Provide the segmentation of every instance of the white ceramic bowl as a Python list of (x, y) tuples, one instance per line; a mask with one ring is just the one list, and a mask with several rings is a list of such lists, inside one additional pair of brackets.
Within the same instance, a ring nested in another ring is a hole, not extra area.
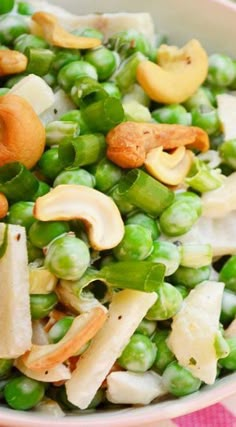
[[(145, 3), (141, 0), (101, 0), (97, 2), (93, 0), (50, 0), (51, 4), (59, 5), (76, 14), (82, 14), (98, 12), (118, 12), (122, 11), (135, 12), (150, 12), (155, 22), (158, 31), (169, 35), (169, 41), (180, 45), (193, 37), (198, 38), (209, 52), (219, 52), (228, 54), (236, 57), (236, 48), (235, 44), (236, 36), (236, 5), (227, 0), (145, 0)], [(11, 410), (5, 407), (0, 408), (0, 427), (10, 426), (35, 427), (49, 426), (66, 427), (126, 427), (139, 426), (154, 427), (158, 421), (179, 416), (205, 407), (215, 403), (236, 392), (236, 372), (217, 381), (213, 386), (205, 386), (198, 392), (183, 398), (176, 399), (168, 398), (161, 402), (144, 407), (123, 409), (121, 410), (91, 413), (58, 418), (49, 417), (40, 413), (32, 412), (25, 413)]]

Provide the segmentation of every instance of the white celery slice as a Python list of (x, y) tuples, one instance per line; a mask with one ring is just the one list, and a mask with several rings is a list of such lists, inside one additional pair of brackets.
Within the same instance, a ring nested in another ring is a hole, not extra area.
[(213, 384), (216, 378), (217, 372), (217, 356), (215, 348), (215, 340), (219, 330), (219, 319), (220, 315), (224, 284), (220, 282), (205, 281), (195, 287), (185, 299), (179, 312), (173, 317), (172, 328), (168, 341), (168, 345), (181, 365), (189, 369), (196, 378), (198, 378), (208, 384)]
[(22, 79), (16, 84), (12, 88), (9, 93), (20, 96), (26, 100), (33, 108), (37, 115), (41, 114), (54, 104), (55, 100), (54, 94), (52, 90), (48, 84), (40, 77), (33, 74), (30, 74)]
[(76, 369), (72, 374), (72, 378), (66, 382), (66, 390), (69, 401), (84, 410), (89, 405), (98, 389), (108, 374), (116, 360), (120, 355), (148, 310), (155, 302), (157, 297), (157, 293), (148, 293), (132, 290), (123, 290), (114, 295), (108, 314), (108, 318), (105, 324), (95, 337), (88, 349), (81, 357), (78, 362)]
[(61, 89), (59, 89), (54, 95), (54, 101), (52, 105), (45, 111), (39, 116), (41, 120), (45, 125), (53, 121), (59, 120), (61, 116), (69, 111), (73, 110), (77, 108), (74, 103), (73, 103), (65, 92)]
[(113, 372), (107, 376), (107, 390), (106, 395), (108, 400), (113, 403), (118, 404), (141, 404), (146, 405), (156, 398), (166, 394), (166, 391), (163, 385), (161, 376), (153, 371), (148, 371), (144, 373), (137, 373), (126, 371), (120, 371), (116, 372)]
[(225, 139), (226, 140), (236, 138), (236, 96), (228, 94), (224, 93), (226, 94), (221, 94), (217, 96), (218, 112), (219, 118), (222, 126)]
[[(15, 358), (26, 352), (31, 346), (31, 339), (32, 333), (30, 309), (29, 294), (29, 288), (28, 265), (25, 228), (17, 225), (9, 225), (7, 235), (7, 245), (5, 254), (0, 260), (0, 299), (1, 303), (0, 318), (0, 358)], [(0, 234), (3, 235), (5, 230), (5, 224), (0, 224)]]
[(203, 194), (202, 197), (203, 216), (213, 218), (220, 218), (225, 216), (232, 211), (236, 211), (236, 194), (235, 190), (236, 184), (236, 173), (233, 173), (227, 177), (224, 181), (222, 186), (217, 189)]

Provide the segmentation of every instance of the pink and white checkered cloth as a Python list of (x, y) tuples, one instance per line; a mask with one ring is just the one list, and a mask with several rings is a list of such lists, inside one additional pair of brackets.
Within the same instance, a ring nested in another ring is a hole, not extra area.
[(236, 395), (231, 397), (224, 400), (220, 403), (211, 406), (202, 410), (183, 416), (176, 418), (172, 420), (164, 421), (159, 423), (154, 427), (236, 427)]

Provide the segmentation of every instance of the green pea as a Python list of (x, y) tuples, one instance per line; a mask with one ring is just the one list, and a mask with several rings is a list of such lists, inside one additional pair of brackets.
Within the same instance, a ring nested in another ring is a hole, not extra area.
[(113, 253), (119, 261), (143, 260), (148, 257), (148, 256), (152, 250), (153, 246), (153, 242), (150, 231), (146, 229), (143, 226), (136, 224), (125, 225), (125, 233), (123, 238), (119, 245), (113, 249)]
[(162, 241), (156, 241), (154, 242), (153, 243), (153, 249), (151, 253), (146, 260), (148, 261), (152, 261), (158, 263), (164, 264), (166, 267), (166, 271), (164, 275), (169, 276), (175, 272), (178, 268), (180, 264), (180, 258), (181, 260), (180, 252), (177, 246), (174, 244), (170, 242)]
[(78, 123), (80, 130), (80, 135), (88, 134), (91, 133), (91, 132), (87, 124), (84, 120), (81, 114), (81, 111), (79, 110), (71, 110), (60, 117), (60, 120), (63, 121), (70, 121)]
[(65, 49), (61, 48), (55, 50), (55, 57), (53, 61), (52, 68), (57, 72), (63, 67), (68, 64), (75, 61), (79, 61), (81, 57), (80, 51), (76, 49)]
[(27, 48), (46, 49), (49, 47), (48, 43), (41, 37), (35, 35), (29, 34), (21, 34), (14, 42), (14, 49), (23, 53), (25, 53), (25, 52)]
[(54, 180), (59, 173), (64, 169), (64, 165), (59, 158), (58, 151), (58, 147), (54, 147), (44, 152), (38, 163), (38, 165), (40, 169), (44, 176), (52, 180)]
[(163, 379), (163, 383), (167, 390), (172, 394), (177, 397), (179, 397), (187, 395), (197, 391), (201, 385), (201, 381), (193, 376), (191, 372), (187, 369), (181, 366), (175, 361), (171, 362), (164, 371), (162, 378)]
[(198, 219), (199, 216), (196, 210), (192, 208), (193, 207), (183, 200), (180, 200), (175, 202), (166, 209), (163, 212), (160, 217), (160, 225), (162, 232), (168, 236), (178, 236), (187, 233)]
[(104, 158), (97, 164), (96, 165), (92, 170), (95, 176), (96, 183), (96, 187), (99, 191), (106, 192), (110, 190), (121, 178), (123, 173), (121, 169), (106, 158)]
[(210, 276), (211, 270), (210, 266), (206, 266), (199, 268), (193, 268), (180, 266), (177, 270), (170, 278), (171, 282), (175, 285), (179, 285), (184, 286), (188, 288), (194, 288), (195, 286), (203, 281), (208, 280)]
[(226, 261), (223, 267), (220, 272), (219, 279), (221, 281), (225, 283), (226, 288), (234, 292), (236, 292), (236, 255), (233, 255)]
[(232, 255), (226, 262), (220, 272), (219, 280), (225, 283), (226, 288), (232, 290), (230, 291), (236, 292), (236, 255)]
[(118, 185), (117, 183), (115, 186), (110, 189), (108, 194), (114, 201), (118, 207), (121, 213), (121, 214), (125, 215), (132, 212), (135, 208), (134, 207), (124, 196), (119, 194)]
[(215, 134), (218, 130), (219, 132), (220, 124), (218, 114), (216, 108), (215, 110), (212, 106), (206, 105), (199, 105), (201, 106), (195, 108), (191, 111), (192, 115), (192, 125), (201, 128), (210, 135)]
[(72, 184), (81, 185), (93, 188), (96, 184), (96, 180), (94, 176), (84, 169), (76, 168), (78, 169), (66, 170), (64, 171), (59, 174), (56, 178), (53, 185), (55, 187), (59, 185), (66, 184)]
[(95, 67), (89, 63), (85, 61), (75, 61), (66, 65), (60, 69), (58, 76), (58, 82), (61, 87), (67, 92), (69, 92), (77, 79), (84, 76), (92, 78), (96, 80), (98, 79), (98, 77), (97, 72)]
[(151, 52), (151, 47), (149, 42), (145, 36), (141, 33), (132, 29), (128, 29), (130, 30), (125, 30), (114, 34), (108, 41), (108, 47), (113, 50), (115, 50), (124, 58), (129, 56), (136, 52), (140, 52), (144, 55), (148, 57)]
[(24, 2), (19, 2), (17, 5), (17, 12), (22, 15), (26, 15), (29, 16), (33, 14), (34, 13), (34, 9), (33, 6), (28, 3)]
[(58, 303), (58, 299), (56, 294), (53, 291), (52, 293), (44, 294), (34, 294), (30, 295), (30, 306), (32, 319), (36, 320), (44, 318), (48, 316), (48, 315)]
[(44, 256), (42, 250), (36, 247), (28, 240), (27, 241), (27, 245), (28, 261), (29, 263), (33, 262), (37, 259), (43, 259)]
[(88, 248), (86, 244), (81, 240), (77, 238), (67, 235), (58, 238), (52, 242), (48, 249), (45, 260), (45, 264), (46, 268), (58, 277), (62, 279), (69, 280), (78, 280), (84, 273), (88, 267), (90, 263), (90, 256)]
[(1, 0), (0, 7), (0, 15), (3, 14), (5, 14), (9, 12), (13, 9), (15, 2), (15, 0)]
[(229, 345), (229, 349), (230, 351), (227, 357), (224, 358), (219, 360), (220, 365), (226, 369), (235, 371), (236, 369), (236, 337), (232, 337), (234, 338), (230, 338), (226, 339), (227, 344)]
[(155, 360), (157, 350), (155, 344), (153, 344), (150, 338), (144, 335), (138, 334), (135, 333), (131, 338), (118, 360), (119, 365), (124, 368), (130, 371), (137, 372), (145, 372), (151, 368)]
[(157, 322), (156, 321), (152, 321), (144, 318), (140, 323), (138, 327), (135, 332), (146, 336), (151, 337), (156, 330), (157, 326)]
[(36, 199), (46, 194), (50, 191), (51, 188), (50, 187), (48, 184), (42, 181), (39, 181), (39, 186), (37, 191), (32, 198), (33, 202), (34, 201), (38, 200)]
[(121, 93), (118, 87), (115, 83), (107, 81), (108, 82), (105, 82), (101, 83), (102, 88), (109, 94), (107, 95), (114, 97), (118, 99), (121, 99)]
[(225, 141), (220, 147), (219, 150), (221, 157), (224, 163), (229, 166), (234, 170), (236, 170), (236, 139), (232, 139), (232, 140)]
[(221, 312), (220, 320), (222, 324), (227, 325), (232, 321), (233, 321), (236, 316), (236, 294), (233, 292), (229, 290), (225, 289), (223, 294)]
[(80, 27), (82, 28), (78, 28), (72, 31), (72, 34), (74, 34), (78, 36), (88, 37), (92, 38), (96, 38), (102, 41), (103, 41), (104, 37), (103, 33), (97, 29), (96, 28), (84, 27)]
[(211, 84), (221, 87), (226, 87), (230, 85), (233, 81), (235, 77), (235, 69), (233, 61), (231, 58), (225, 55), (221, 54), (214, 54), (209, 57), (209, 64), (207, 81)]
[(116, 60), (115, 56), (112, 51), (103, 46), (102, 46), (95, 49), (91, 49), (87, 51), (84, 57), (86, 61), (95, 67), (97, 71), (98, 79), (99, 81), (103, 81), (109, 79), (114, 72), (116, 68)]
[(9, 359), (0, 359), (0, 379), (4, 379), (6, 378), (10, 375), (12, 367), (13, 367), (13, 360)]
[(18, 15), (9, 14), (5, 14), (0, 17), (0, 43), (5, 44), (7, 45), (12, 43), (16, 38), (22, 34), (30, 32), (29, 31), (29, 27), (27, 22), (22, 16)]
[(53, 325), (48, 334), (48, 338), (50, 343), (56, 343), (60, 341), (66, 334), (70, 328), (74, 320), (74, 317), (70, 316), (66, 316), (59, 320)]
[(158, 321), (166, 320), (171, 318), (178, 312), (181, 307), (183, 301), (181, 293), (173, 286), (169, 283), (163, 281), (163, 284), (158, 286), (157, 293), (158, 297), (156, 301), (152, 307), (148, 311), (145, 317), (149, 320), (160, 320)]
[(22, 375), (9, 381), (6, 385), (4, 391), (4, 396), (8, 405), (12, 408), (18, 410), (27, 410), (32, 408), (38, 404), (43, 398), (45, 390), (44, 385), (38, 381), (28, 378)]
[(195, 108), (197, 108), (202, 105), (206, 105), (210, 106), (213, 105), (214, 101), (214, 97), (213, 97), (209, 88), (204, 87), (200, 87), (187, 101), (185, 101), (184, 105), (187, 110), (191, 110)]
[(135, 224), (137, 224), (142, 226), (150, 231), (153, 240), (157, 239), (160, 235), (160, 230), (159, 225), (157, 221), (146, 214), (141, 212), (136, 212), (138, 213), (131, 214), (126, 221), (126, 225)]
[(191, 114), (187, 112), (185, 108), (182, 106), (178, 104), (173, 104), (163, 107), (159, 108), (153, 111), (152, 114), (153, 119), (159, 123), (178, 124), (184, 125), (187, 126), (191, 125)]
[(35, 221), (35, 219), (33, 213), (34, 203), (25, 201), (21, 201), (23, 202), (18, 202), (11, 205), (9, 211), (7, 219), (8, 224), (15, 224), (20, 225), (24, 227), (28, 230)]
[(37, 247), (39, 248), (43, 248), (47, 246), (52, 240), (61, 235), (69, 232), (70, 228), (67, 222), (61, 221), (53, 221), (47, 222), (35, 221), (32, 225), (29, 230), (29, 238), (32, 244)]
[(175, 356), (174, 355), (169, 348), (166, 341), (167, 340), (169, 335), (169, 331), (165, 330), (160, 330), (162, 331), (157, 331), (152, 339), (152, 340), (155, 344), (157, 348), (157, 352), (155, 361), (153, 367), (153, 369), (157, 371), (160, 374), (162, 374), (168, 365), (175, 360)]

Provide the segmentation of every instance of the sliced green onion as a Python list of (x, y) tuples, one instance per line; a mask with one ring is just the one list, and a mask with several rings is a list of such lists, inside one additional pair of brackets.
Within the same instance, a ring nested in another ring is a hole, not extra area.
[(9, 91), (11, 89), (5, 88), (0, 88), (0, 96), (2, 96), (6, 95)]
[(127, 120), (137, 122), (153, 122), (152, 117), (150, 112), (148, 108), (145, 106), (136, 101), (125, 101), (127, 102), (123, 102), (123, 106)]
[(92, 103), (93, 103), (108, 97), (108, 95), (104, 88), (94, 79), (89, 77), (83, 76), (76, 80), (72, 87), (71, 92), (71, 96), (74, 102), (77, 106), (83, 105), (84, 108)]
[(194, 189), (202, 193), (210, 191), (220, 187), (223, 183), (224, 176), (221, 173), (221, 169), (211, 169), (202, 161), (196, 158), (195, 159), (188, 175), (185, 179), (185, 183)]
[(25, 52), (26, 55), (28, 59), (27, 72), (30, 73), (35, 74), (39, 76), (42, 76), (46, 75), (49, 71), (54, 57), (54, 53), (51, 50), (38, 48), (39, 49), (33, 48), (27, 48)]
[(106, 284), (116, 288), (127, 289), (133, 289), (142, 291), (149, 292), (157, 291), (159, 285), (163, 284), (165, 272), (165, 265), (146, 261), (125, 261), (121, 262), (111, 263), (103, 267), (98, 274), (99, 280), (104, 280)]
[(18, 162), (12, 162), (0, 167), (0, 191), (7, 197), (10, 202), (24, 201), (28, 201), (32, 200), (33, 196), (37, 191), (39, 186), (39, 182), (35, 176), (28, 170), (26, 169), (24, 165)]
[(130, 88), (136, 81), (136, 73), (138, 65), (144, 60), (147, 59), (141, 52), (136, 52), (133, 54), (124, 61), (123, 61), (121, 65), (115, 74), (115, 79), (116, 83), (122, 92), (127, 92)]
[(59, 159), (63, 162), (65, 166), (69, 166), (74, 167), (83, 166), (92, 164), (100, 160), (105, 154), (106, 145), (105, 140), (103, 135), (99, 134), (93, 135), (82, 135), (76, 138), (71, 139), (70, 141), (66, 141), (59, 145)]
[(70, 139), (75, 137), (79, 135), (80, 131), (80, 128), (78, 123), (71, 121), (72, 122), (66, 121), (68, 122), (62, 121), (53, 121), (46, 126), (46, 144), (50, 146), (54, 145), (58, 145), (63, 141), (66, 139)]
[(217, 359), (224, 358), (228, 356), (230, 352), (230, 348), (226, 340), (223, 336), (221, 332), (222, 331), (218, 331), (215, 337), (214, 345), (217, 358)]
[(125, 115), (121, 100), (117, 99), (118, 98), (108, 96), (108, 97), (96, 102), (90, 104), (86, 106), (81, 105), (81, 110), (82, 116), (85, 121), (93, 131), (98, 132), (107, 133), (111, 129), (123, 121), (125, 117)]
[(181, 258), (180, 265), (187, 267), (194, 268), (198, 268), (209, 265), (211, 264), (213, 255), (212, 246), (209, 244), (184, 244), (179, 247), (179, 249), (181, 254)]
[(170, 206), (174, 199), (174, 193), (166, 187), (140, 169), (134, 169), (129, 172), (121, 180), (118, 186), (118, 194), (125, 197), (130, 203), (139, 208), (150, 215), (155, 217), (160, 215), (168, 206)]

